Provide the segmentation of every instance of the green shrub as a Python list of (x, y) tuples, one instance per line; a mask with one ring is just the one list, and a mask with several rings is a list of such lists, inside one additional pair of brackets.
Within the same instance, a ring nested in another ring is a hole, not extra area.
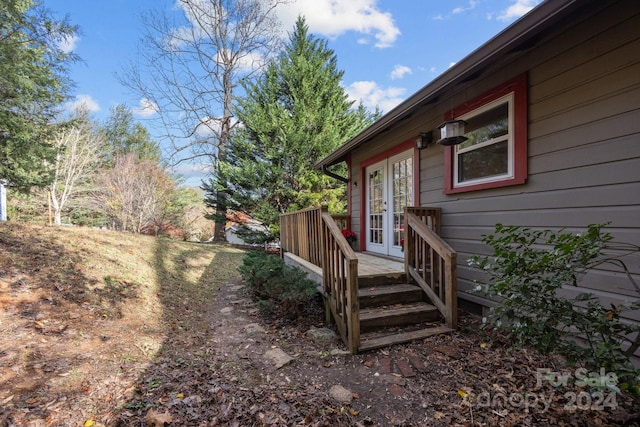
[(316, 283), (308, 279), (305, 272), (292, 266), (286, 265), (281, 258), (263, 252), (251, 251), (243, 258), (243, 263), (239, 268), (240, 274), (245, 282), (253, 291), (259, 299), (273, 301), (282, 306), (284, 310), (297, 315), (299, 305), (310, 301), (316, 294)]
[(564, 286), (577, 286), (581, 278), (590, 270), (603, 264), (613, 264), (627, 276), (638, 291), (638, 286), (621, 258), (625, 254), (638, 251), (638, 247), (630, 245), (613, 245), (611, 235), (601, 231), (606, 224), (590, 225), (585, 233), (554, 232), (547, 230), (536, 231), (518, 226), (505, 226), (497, 224), (495, 234), (483, 236), (483, 242), (493, 248), (495, 254), (487, 257), (475, 256), (469, 260), (469, 265), (476, 267), (488, 274), (488, 280), (477, 287), (477, 291), (499, 300), (499, 304), (493, 308), (490, 316), (484, 320), (489, 327), (501, 327), (517, 345), (528, 345), (546, 353), (555, 351), (563, 355), (571, 363), (597, 372), (602, 368), (616, 373), (623, 387), (637, 384), (640, 371), (631, 364), (630, 358), (638, 347), (640, 326), (621, 321), (620, 314), (625, 311), (640, 309), (640, 304), (636, 301), (621, 305), (604, 306), (594, 293), (583, 292), (572, 298), (561, 291)]

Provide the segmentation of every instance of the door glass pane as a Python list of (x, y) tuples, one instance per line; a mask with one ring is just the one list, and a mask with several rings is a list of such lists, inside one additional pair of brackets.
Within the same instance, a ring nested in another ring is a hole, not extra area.
[(384, 207), (383, 192), (384, 178), (383, 169), (377, 169), (377, 170), (369, 172), (369, 190), (369, 223), (370, 227), (369, 232), (369, 243), (383, 244), (383, 205)]
[(404, 230), (404, 208), (413, 205), (412, 192), (413, 185), (412, 178), (413, 165), (412, 164), (412, 158), (407, 158), (392, 163), (392, 173), (393, 179), (392, 188), (393, 192), (392, 196), (393, 216), (393, 231), (392, 242), (393, 246), (400, 246)]

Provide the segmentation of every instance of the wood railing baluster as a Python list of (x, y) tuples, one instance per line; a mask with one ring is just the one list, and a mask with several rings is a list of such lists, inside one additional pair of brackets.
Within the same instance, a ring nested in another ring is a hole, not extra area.
[(408, 252), (405, 259), (405, 267), (407, 276), (412, 278), (424, 291), (441, 313), (450, 328), (454, 329), (457, 324), (457, 277), (456, 272), (457, 256), (455, 251), (439, 236), (441, 224), (441, 212), (439, 208), (414, 207), (405, 209), (405, 235), (410, 240), (405, 242)]
[(325, 305), (325, 316), (328, 322), (331, 318), (335, 321), (344, 342), (352, 353), (357, 353), (360, 342), (360, 334), (358, 292), (358, 260), (353, 250), (342, 234), (341, 229), (350, 229), (350, 217), (346, 215), (333, 216), (328, 214), (326, 207), (317, 207), (281, 215), (281, 243), (282, 255), (286, 251), (323, 268), (323, 283), (321, 288)]

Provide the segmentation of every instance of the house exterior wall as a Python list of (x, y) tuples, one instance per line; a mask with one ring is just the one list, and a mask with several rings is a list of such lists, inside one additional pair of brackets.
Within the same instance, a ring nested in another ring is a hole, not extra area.
[[(575, 17), (570, 26), (559, 27), (526, 52), (514, 52), (502, 63), (493, 65), (473, 80), (454, 88), (450, 98), (423, 107), (403, 122), (351, 152), (351, 208), (353, 229), (360, 229), (361, 195), (364, 185), (360, 164), (369, 158), (417, 136), (419, 132), (436, 129), (451, 108), (476, 97), (521, 74), (526, 73), (528, 93), (528, 175), (526, 184), (448, 195), (444, 194), (444, 148), (436, 145), (418, 152), (420, 165), (419, 205), (442, 207), (442, 233), (444, 238), (458, 253), (458, 283), (459, 297), (489, 307), (492, 303), (471, 291), (479, 274), (467, 266), (467, 259), (475, 254), (488, 254), (490, 249), (481, 243), (482, 235), (492, 233), (496, 223), (541, 228), (579, 230), (590, 224), (611, 222), (607, 229), (617, 241), (640, 245), (640, 30), (640, 1), (623, 0), (590, 16)], [(589, 275), (582, 284), (606, 301), (618, 303), (626, 299), (640, 297), (625, 275), (603, 270)], [(624, 260), (636, 275), (640, 274), (640, 258), (637, 254)], [(582, 291), (568, 286), (568, 294)], [(640, 320), (640, 315), (631, 314), (635, 320)]]

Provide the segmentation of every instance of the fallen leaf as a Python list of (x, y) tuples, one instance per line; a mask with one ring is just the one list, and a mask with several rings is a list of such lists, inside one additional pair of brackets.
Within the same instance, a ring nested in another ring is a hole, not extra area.
[(182, 393), (178, 393), (176, 396), (176, 398), (182, 399), (183, 397), (184, 399), (184, 394)]
[(44, 329), (45, 327), (46, 320), (41, 320), (43, 321), (35, 321), (34, 323), (34, 327), (37, 329)]
[(91, 427), (95, 425), (95, 421), (91, 419), (89, 419), (85, 421), (83, 425), (85, 427)]
[(173, 418), (168, 412), (162, 413), (157, 412), (151, 409), (147, 412), (146, 418), (145, 416), (145, 421), (148, 427), (164, 427), (165, 423), (169, 423), (173, 422)]
[(483, 341), (480, 345), (480, 346), (482, 349), (486, 349), (488, 346), (488, 344), (484, 342)]
[(359, 411), (355, 410), (352, 407), (350, 410), (351, 415), (357, 416), (358, 414), (359, 416)]
[(441, 412), (437, 412), (434, 414), (434, 418), (437, 420), (438, 420), (444, 417), (445, 415), (445, 414)]
[(468, 395), (465, 391), (461, 390), (458, 390), (457, 392), (463, 399), (467, 397)]

